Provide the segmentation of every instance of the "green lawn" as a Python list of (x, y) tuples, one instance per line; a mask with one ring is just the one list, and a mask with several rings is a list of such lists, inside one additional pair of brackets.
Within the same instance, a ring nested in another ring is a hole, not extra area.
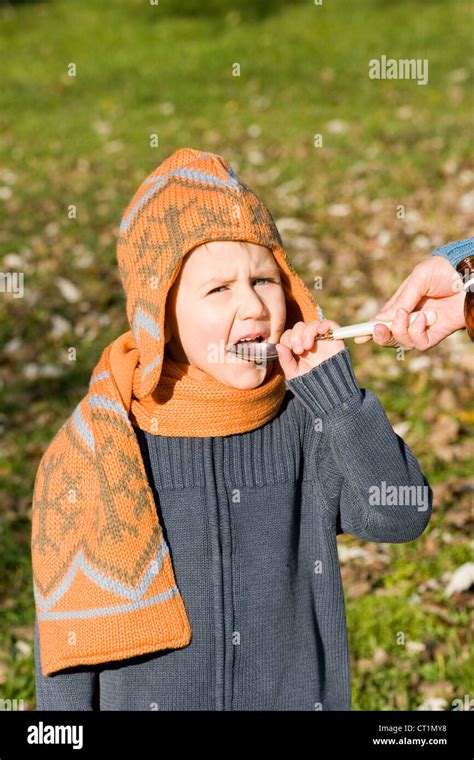
[[(369, 319), (409, 273), (437, 245), (474, 234), (468, 223), (473, 202), (472, 125), (472, 4), (466, 1), (339, 0), (315, 6), (313, 2), (237, 3), (160, 0), (158, 7), (139, 0), (90, 1), (86, 3), (42, 2), (0, 6), (0, 38), (4, 55), (0, 93), (0, 253), (3, 271), (25, 272), (25, 298), (3, 293), (0, 302), (0, 344), (3, 348), (0, 421), (5, 437), (0, 453), (0, 473), (5, 484), (0, 515), (0, 697), (24, 699), (26, 710), (34, 707), (32, 628), (34, 613), (29, 549), (32, 488), (37, 465), (49, 441), (85, 393), (90, 375), (105, 345), (128, 327), (114, 249), (122, 212), (144, 176), (179, 146), (207, 149), (223, 155), (273, 212), (289, 254), (308, 285), (321, 273), (324, 287), (316, 292), (326, 315), (342, 324)], [(459, 333), (425, 355), (409, 353), (399, 362), (391, 350), (347, 341), (360, 384), (377, 392), (391, 421), (416, 454), (435, 491), (435, 515), (421, 539), (404, 545), (378, 545), (343, 536), (340, 545), (365, 548), (367, 555), (342, 561), (353, 669), (354, 710), (414, 710), (429, 697), (443, 697), (447, 708), (474, 689), (467, 616), (473, 601), (467, 591), (448, 597), (443, 593), (451, 573), (473, 556), (467, 533), (472, 492), (472, 408), (468, 336)], [(368, 60), (382, 56), (429, 60), (429, 82), (425, 87), (412, 80), (370, 80)], [(75, 285), (78, 294), (65, 297), (61, 278)], [(68, 362), (67, 348), (77, 349), (77, 362)], [(323, 148), (314, 147), (314, 134), (323, 134)], [(67, 217), (70, 204), (77, 206), (77, 219)], [(76, 77), (67, 76), (69, 64), (76, 64)], [(405, 219), (395, 215), (400, 203), (405, 207)], [(153, 135), (158, 134), (159, 147), (149, 147)], [(235, 63), (240, 64), (240, 77), (231, 75)]]

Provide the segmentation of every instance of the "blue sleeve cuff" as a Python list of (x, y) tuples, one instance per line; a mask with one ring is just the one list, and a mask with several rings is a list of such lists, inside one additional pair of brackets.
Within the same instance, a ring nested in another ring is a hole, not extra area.
[(361, 389), (357, 381), (352, 364), (350, 350), (346, 347), (306, 373), (286, 381), (286, 387), (294, 393), (313, 414), (326, 414), (339, 407), (346, 409), (353, 406), (353, 403), (360, 404), (361, 400)]
[(458, 241), (453, 241), (435, 249), (431, 255), (438, 255), (443, 256), (448, 259), (455, 268), (460, 261), (466, 257), (474, 254), (474, 236), (466, 239)]

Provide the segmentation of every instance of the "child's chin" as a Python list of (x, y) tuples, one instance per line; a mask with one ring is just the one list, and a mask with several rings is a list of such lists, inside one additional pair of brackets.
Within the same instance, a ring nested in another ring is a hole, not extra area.
[(248, 367), (241, 363), (233, 365), (227, 365), (226, 371), (220, 379), (226, 384), (238, 389), (242, 390), (255, 388), (261, 385), (264, 381), (268, 374), (268, 366), (262, 365), (258, 365), (252, 362), (248, 362)]

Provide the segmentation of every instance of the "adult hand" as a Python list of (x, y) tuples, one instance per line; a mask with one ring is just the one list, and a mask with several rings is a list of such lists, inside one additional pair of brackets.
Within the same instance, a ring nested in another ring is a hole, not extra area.
[[(391, 329), (381, 324), (375, 327), (373, 338), (376, 343), (382, 346), (399, 346), (407, 350), (416, 349), (424, 351), (434, 347), (450, 334), (465, 327), (464, 308), (465, 294), (462, 278), (450, 262), (443, 256), (432, 256), (415, 266), (412, 272), (401, 284), (394, 294), (373, 319), (393, 320)], [(414, 311), (428, 310), (433, 308), (438, 315), (434, 325), (427, 326), (424, 315), (418, 315), (412, 324), (408, 324), (409, 314)], [(356, 343), (364, 343), (372, 339), (372, 335), (353, 338)]]

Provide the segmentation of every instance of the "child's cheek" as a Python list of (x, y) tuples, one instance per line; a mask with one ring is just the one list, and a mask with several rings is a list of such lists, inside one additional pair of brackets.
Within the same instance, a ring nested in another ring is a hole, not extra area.
[(208, 324), (200, 330), (199, 342), (202, 347), (203, 352), (207, 355), (215, 351), (219, 348), (219, 344), (222, 339), (224, 339), (222, 321), (214, 323), (216, 324)]

